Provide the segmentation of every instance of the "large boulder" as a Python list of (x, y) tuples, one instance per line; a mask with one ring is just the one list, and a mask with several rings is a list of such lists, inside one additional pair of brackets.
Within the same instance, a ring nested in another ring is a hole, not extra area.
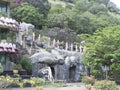
[[(80, 75), (84, 73), (84, 67), (82, 63), (82, 57), (79, 53), (65, 50), (61, 50), (57, 48), (53, 48), (55, 49), (52, 49), (48, 51), (47, 51), (44, 49), (40, 49), (40, 52), (35, 54), (30, 57), (33, 64), (33, 76), (38, 76), (44, 78), (46, 78), (46, 76), (49, 81), (51, 81), (53, 76), (54, 80), (55, 78), (55, 80), (59, 80), (74, 81), (80, 81)], [(52, 75), (52, 77), (50, 78), (48, 77), (50, 76)], [(45, 68), (48, 67), (50, 68)]]
[(49, 52), (43, 49), (41, 49), (39, 53), (36, 53), (30, 57), (33, 64), (34, 63), (37, 63), (50, 64), (48, 65), (53, 64), (64, 64), (64, 58), (57, 50), (53, 49)]
[(30, 57), (32, 61), (32, 63), (38, 63), (51, 64), (56, 64), (57, 62), (56, 58), (50, 53), (46, 51), (41, 52), (37, 53), (36, 53)]

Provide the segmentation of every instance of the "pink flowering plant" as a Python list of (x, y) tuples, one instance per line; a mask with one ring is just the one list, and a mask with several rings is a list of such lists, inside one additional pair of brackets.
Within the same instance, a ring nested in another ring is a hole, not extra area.
[(82, 78), (82, 82), (86, 84), (91, 84), (92, 86), (95, 82), (95, 80), (94, 76), (83, 76)]

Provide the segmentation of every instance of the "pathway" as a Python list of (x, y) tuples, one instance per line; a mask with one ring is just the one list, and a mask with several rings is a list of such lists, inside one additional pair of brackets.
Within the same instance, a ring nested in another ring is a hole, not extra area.
[[(44, 87), (44, 90), (87, 90), (85, 87), (85, 85), (81, 83), (69, 83), (69, 85), (68, 83), (66, 87)], [(0, 89), (1, 90), (37, 90), (34, 88), (12, 88), (10, 89)], [(92, 90), (94, 90), (93, 87)], [(120, 86), (119, 89), (120, 90)]]

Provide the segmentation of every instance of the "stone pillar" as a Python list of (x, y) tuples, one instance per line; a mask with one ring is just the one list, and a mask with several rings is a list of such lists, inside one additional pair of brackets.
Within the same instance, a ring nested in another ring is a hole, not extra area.
[(41, 37), (40, 33), (38, 37), (38, 42), (40, 42)]
[(34, 43), (35, 40), (35, 35), (34, 31), (32, 37)]
[(51, 40), (49, 36), (49, 39), (48, 46), (52, 45), (51, 44)]
[(53, 45), (51, 46), (55, 47), (56, 41), (54, 38), (52, 43)]
[(79, 49), (80, 54), (81, 52), (81, 50), (82, 46), (80, 44)]
[(71, 46), (70, 47), (72, 52), (73, 50), (73, 44), (71, 42)]
[(66, 50), (68, 50), (68, 42), (66, 42), (65, 49)]
[(78, 49), (78, 46), (77, 45), (75, 47), (77, 53)]

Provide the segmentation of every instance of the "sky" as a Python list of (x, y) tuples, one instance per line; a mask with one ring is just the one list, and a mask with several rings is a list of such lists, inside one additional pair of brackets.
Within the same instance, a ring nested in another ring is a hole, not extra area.
[(119, 9), (120, 7), (120, 0), (109, 0), (116, 4)]

